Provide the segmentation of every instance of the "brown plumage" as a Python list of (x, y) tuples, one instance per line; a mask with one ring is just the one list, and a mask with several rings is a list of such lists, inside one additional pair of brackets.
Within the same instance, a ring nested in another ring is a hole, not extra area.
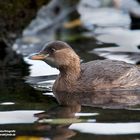
[[(48, 44), (43, 49), (40, 53), (35, 55), (31, 57), (31, 59), (36, 60), (42, 60), (49, 64), (50, 65), (59, 69), (60, 73), (57, 78), (53, 86), (53, 92), (58, 100), (61, 104), (68, 104), (69, 101), (72, 96), (76, 95), (74, 99), (78, 97), (78, 100), (75, 102), (80, 102), (80, 104), (82, 104), (82, 99), (81, 98), (85, 98), (86, 94), (87, 93), (94, 96), (94, 98), (92, 98), (92, 102), (90, 99), (91, 104), (95, 104), (99, 102), (99, 104), (103, 104), (109, 102), (114, 102), (119, 103), (122, 96), (124, 97), (124, 94), (117, 94), (118, 98), (116, 98), (116, 93), (115, 95), (115, 99), (110, 92), (111, 91), (134, 90), (138, 89), (140, 85), (140, 71), (138, 67), (137, 66), (120, 61), (108, 60), (99, 60), (91, 61), (87, 63), (84, 63), (80, 64), (80, 58), (75, 52), (68, 44), (61, 41), (56, 41)], [(129, 103), (127, 104), (132, 104), (137, 101), (139, 102), (139, 98), (136, 98), (132, 103), (129, 97), (126, 97), (123, 101), (124, 104), (128, 102), (128, 98), (129, 98)], [(65, 95), (69, 98), (70, 99), (65, 99)], [(109, 92), (109, 94), (106, 94), (105, 90)], [(125, 97), (130, 95), (125, 93)], [(102, 96), (97, 96), (100, 95)], [(84, 93), (84, 97), (83, 96)]]

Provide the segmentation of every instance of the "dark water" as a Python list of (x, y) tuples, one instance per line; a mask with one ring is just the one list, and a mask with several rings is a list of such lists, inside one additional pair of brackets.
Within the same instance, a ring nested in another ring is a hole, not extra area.
[[(51, 93), (47, 87), (51, 86), (51, 84), (36, 84), (40, 81), (55, 79), (56, 76), (45, 76), (30, 78), (32, 77), (27, 77), (29, 72), (28, 66), (22, 63), (22, 68), (20, 65), (15, 67), (4, 67), (1, 71), (0, 94), (1, 92), (0, 107), (0, 130), (9, 130), (9, 133), (1, 131), (0, 134), (14, 135), (1, 137), (1, 139), (13, 140), (44, 139), (44, 140), (49, 139), (61, 140), (66, 139), (80, 140), (89, 139), (104, 139), (108, 140), (111, 139), (118, 140), (116, 139), (136, 140), (140, 139), (139, 132), (140, 134), (140, 118), (139, 107), (133, 108), (129, 110), (121, 109), (106, 109), (90, 107), (70, 106), (59, 106), (59, 105), (53, 96), (51, 96), (52, 92)], [(85, 56), (84, 62), (90, 60), (91, 55), (85, 52), (81, 53), (82, 48), (76, 50), (80, 53), (84, 57)], [(96, 60), (97, 55), (93, 56)]]
[[(24, 62), (20, 60), (18, 65), (3, 65), (0, 69), (0, 139), (13, 140), (64, 140), (68, 139), (75, 140), (103, 140), (101, 139), (110, 140), (140, 140), (140, 106), (136, 106), (128, 109), (109, 109), (75, 105), (76, 106), (60, 106), (53, 95), (51, 88), (58, 71), (49, 67), (46, 67), (45, 73), (43, 68), (39, 69), (28, 65)], [(69, 29), (62, 27), (57, 30), (49, 31), (51, 32), (42, 31), (45, 35), (49, 33), (50, 40), (57, 39), (67, 41), (75, 50), (80, 56), (82, 61), (84, 62), (97, 59), (103, 59), (107, 58), (112, 59), (122, 60), (133, 63), (139, 63), (139, 31), (132, 31), (128, 29), (121, 28), (108, 28), (109, 33), (101, 26), (98, 30), (96, 25), (93, 30), (93, 23), (89, 26), (80, 25), (80, 27), (76, 27)], [(23, 34), (24, 41), (18, 38), (15, 44), (20, 46), (22, 51), (26, 53), (31, 50), (32, 44), (28, 44), (31, 40), (25, 41), (26, 37), (28, 38), (28, 33), (31, 30), (27, 28), (24, 36)], [(33, 45), (34, 47), (40, 44), (39, 40), (43, 35), (39, 33), (39, 35), (30, 36), (30, 39), (38, 39), (37, 44)], [(35, 63), (25, 59), (30, 64), (36, 65)], [(41, 66), (39, 62), (35, 62), (37, 66)], [(115, 32), (120, 33), (121, 37)], [(27, 51), (27, 46), (30, 48)], [(3, 58), (0, 62), (3, 63)], [(44, 73), (48, 74), (46, 77)], [(96, 48), (96, 51), (92, 50)], [(17, 49), (16, 45), (15, 49)]]

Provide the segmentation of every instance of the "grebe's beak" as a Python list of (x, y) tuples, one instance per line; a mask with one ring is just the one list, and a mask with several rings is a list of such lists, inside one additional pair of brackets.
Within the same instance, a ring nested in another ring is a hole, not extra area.
[(34, 54), (30, 56), (29, 55), (29, 59), (34, 60), (45, 60), (49, 55), (50, 54), (46, 54), (38, 53), (39, 54)]

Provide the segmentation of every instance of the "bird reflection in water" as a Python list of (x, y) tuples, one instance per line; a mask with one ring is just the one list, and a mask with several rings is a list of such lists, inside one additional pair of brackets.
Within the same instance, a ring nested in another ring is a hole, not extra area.
[[(77, 122), (81, 121), (77, 119), (80, 117), (76, 116), (75, 117), (75, 113), (77, 113), (81, 111), (81, 106), (77, 104), (78, 105), (70, 106), (60, 106), (52, 108), (49, 110), (48, 111), (36, 114), (35, 113), (35, 117), (38, 117), (37, 124), (36, 122), (35, 129), (42, 132), (44, 132), (45, 130), (46, 134), (45, 137), (48, 137), (54, 140), (62, 140), (70, 138), (76, 135), (76, 132), (70, 129), (69, 130), (69, 126), (74, 122), (72, 121)], [(53, 123), (53, 119), (55, 121), (56, 118), (56, 122), (54, 122)], [(43, 123), (38, 123), (41, 122)], [(46, 119), (46, 123), (45, 121)], [(50, 123), (49, 121), (50, 119)], [(48, 120), (48, 124), (47, 122)], [(51, 121), (52, 120), (52, 123)]]

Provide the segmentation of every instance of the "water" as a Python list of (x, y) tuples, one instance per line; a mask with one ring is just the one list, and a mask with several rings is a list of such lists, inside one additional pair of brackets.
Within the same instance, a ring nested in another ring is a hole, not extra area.
[[(116, 140), (140, 140), (140, 105), (125, 109), (108, 109), (104, 106), (100, 107), (81, 106), (77, 105), (71, 106), (60, 106), (53, 95), (51, 88), (55, 79), (59, 72), (58, 71), (39, 61), (31, 61), (25, 56), (23, 60), (32, 66), (30, 66), (22, 62), (17, 65), (3, 66), (0, 69), (0, 92), (1, 96), (0, 101), (0, 139), (13, 140), (62, 140), (66, 139), (77, 140), (84, 140), (86, 139), (91, 140), (95, 139)], [(48, 31), (47, 29), (40, 32), (37, 30), (44, 28), (43, 24), (42, 26), (31, 24), (27, 27), (23, 33), (23, 37), (17, 39), (13, 47), (17, 52), (26, 55), (30, 54), (35, 49), (35, 53), (39, 50), (44, 39), (48, 41), (58, 39), (64, 40), (71, 44), (76, 51), (81, 56), (81, 61), (86, 62), (91, 60), (108, 58), (112, 59), (112, 57), (118, 60), (122, 55), (121, 60), (133, 63), (138, 63), (139, 59), (139, 31), (132, 31), (128, 29), (129, 20), (128, 16), (125, 12), (126, 20), (118, 25), (120, 27), (113, 27), (109, 24), (101, 25), (101, 27), (96, 25), (91, 21), (90, 25), (84, 21), (80, 27), (69, 29), (62, 27), (58, 30), (52, 28)], [(118, 30), (123, 34), (124, 39), (118, 37)], [(133, 37), (133, 41), (131, 41), (131, 47), (129, 47), (130, 43), (126, 42)], [(37, 23), (38, 17), (32, 22), (41, 24), (41, 21)], [(45, 36), (49, 34), (49, 39)], [(126, 27), (121, 29), (120, 26)], [(40, 15), (43, 16), (40, 10)], [(30, 28), (33, 25), (35, 28)], [(36, 48), (39, 44), (39, 48)], [(126, 48), (125, 52), (123, 48)], [(135, 34), (135, 37), (132, 35)]]
[[(1, 84), (0, 89), (1, 93), (0, 106), (0, 130), (9, 130), (11, 133), (4, 132), (0, 132), (0, 134), (10, 134), (13, 136), (7, 136), (1, 137), (1, 139), (14, 140), (41, 139), (45, 140), (54, 139), (70, 139), (74, 140), (81, 139), (79, 140), (90, 139), (107, 139), (105, 140), (112, 139), (114, 140), (119, 139), (123, 139), (129, 140), (131, 139), (136, 140), (140, 139), (139, 132), (140, 134), (140, 112), (139, 114), (140, 107), (138, 106), (127, 110), (123, 109), (106, 109), (91, 107), (69, 106), (59, 106), (55, 98), (52, 96), (51, 87), (56, 77), (55, 72), (58, 73), (54, 68), (54, 72), (47, 76), (35, 75), (39, 73), (34, 73), (34, 77), (29, 76), (28, 72), (30, 68), (24, 64), (21, 64), (25, 67), (16, 66), (16, 68), (12, 67), (8, 67), (1, 71)], [(90, 58), (90, 54), (83, 53), (83, 61), (88, 61)], [(80, 54), (81, 48), (76, 51)], [(94, 57), (96, 58), (96, 54)]]

